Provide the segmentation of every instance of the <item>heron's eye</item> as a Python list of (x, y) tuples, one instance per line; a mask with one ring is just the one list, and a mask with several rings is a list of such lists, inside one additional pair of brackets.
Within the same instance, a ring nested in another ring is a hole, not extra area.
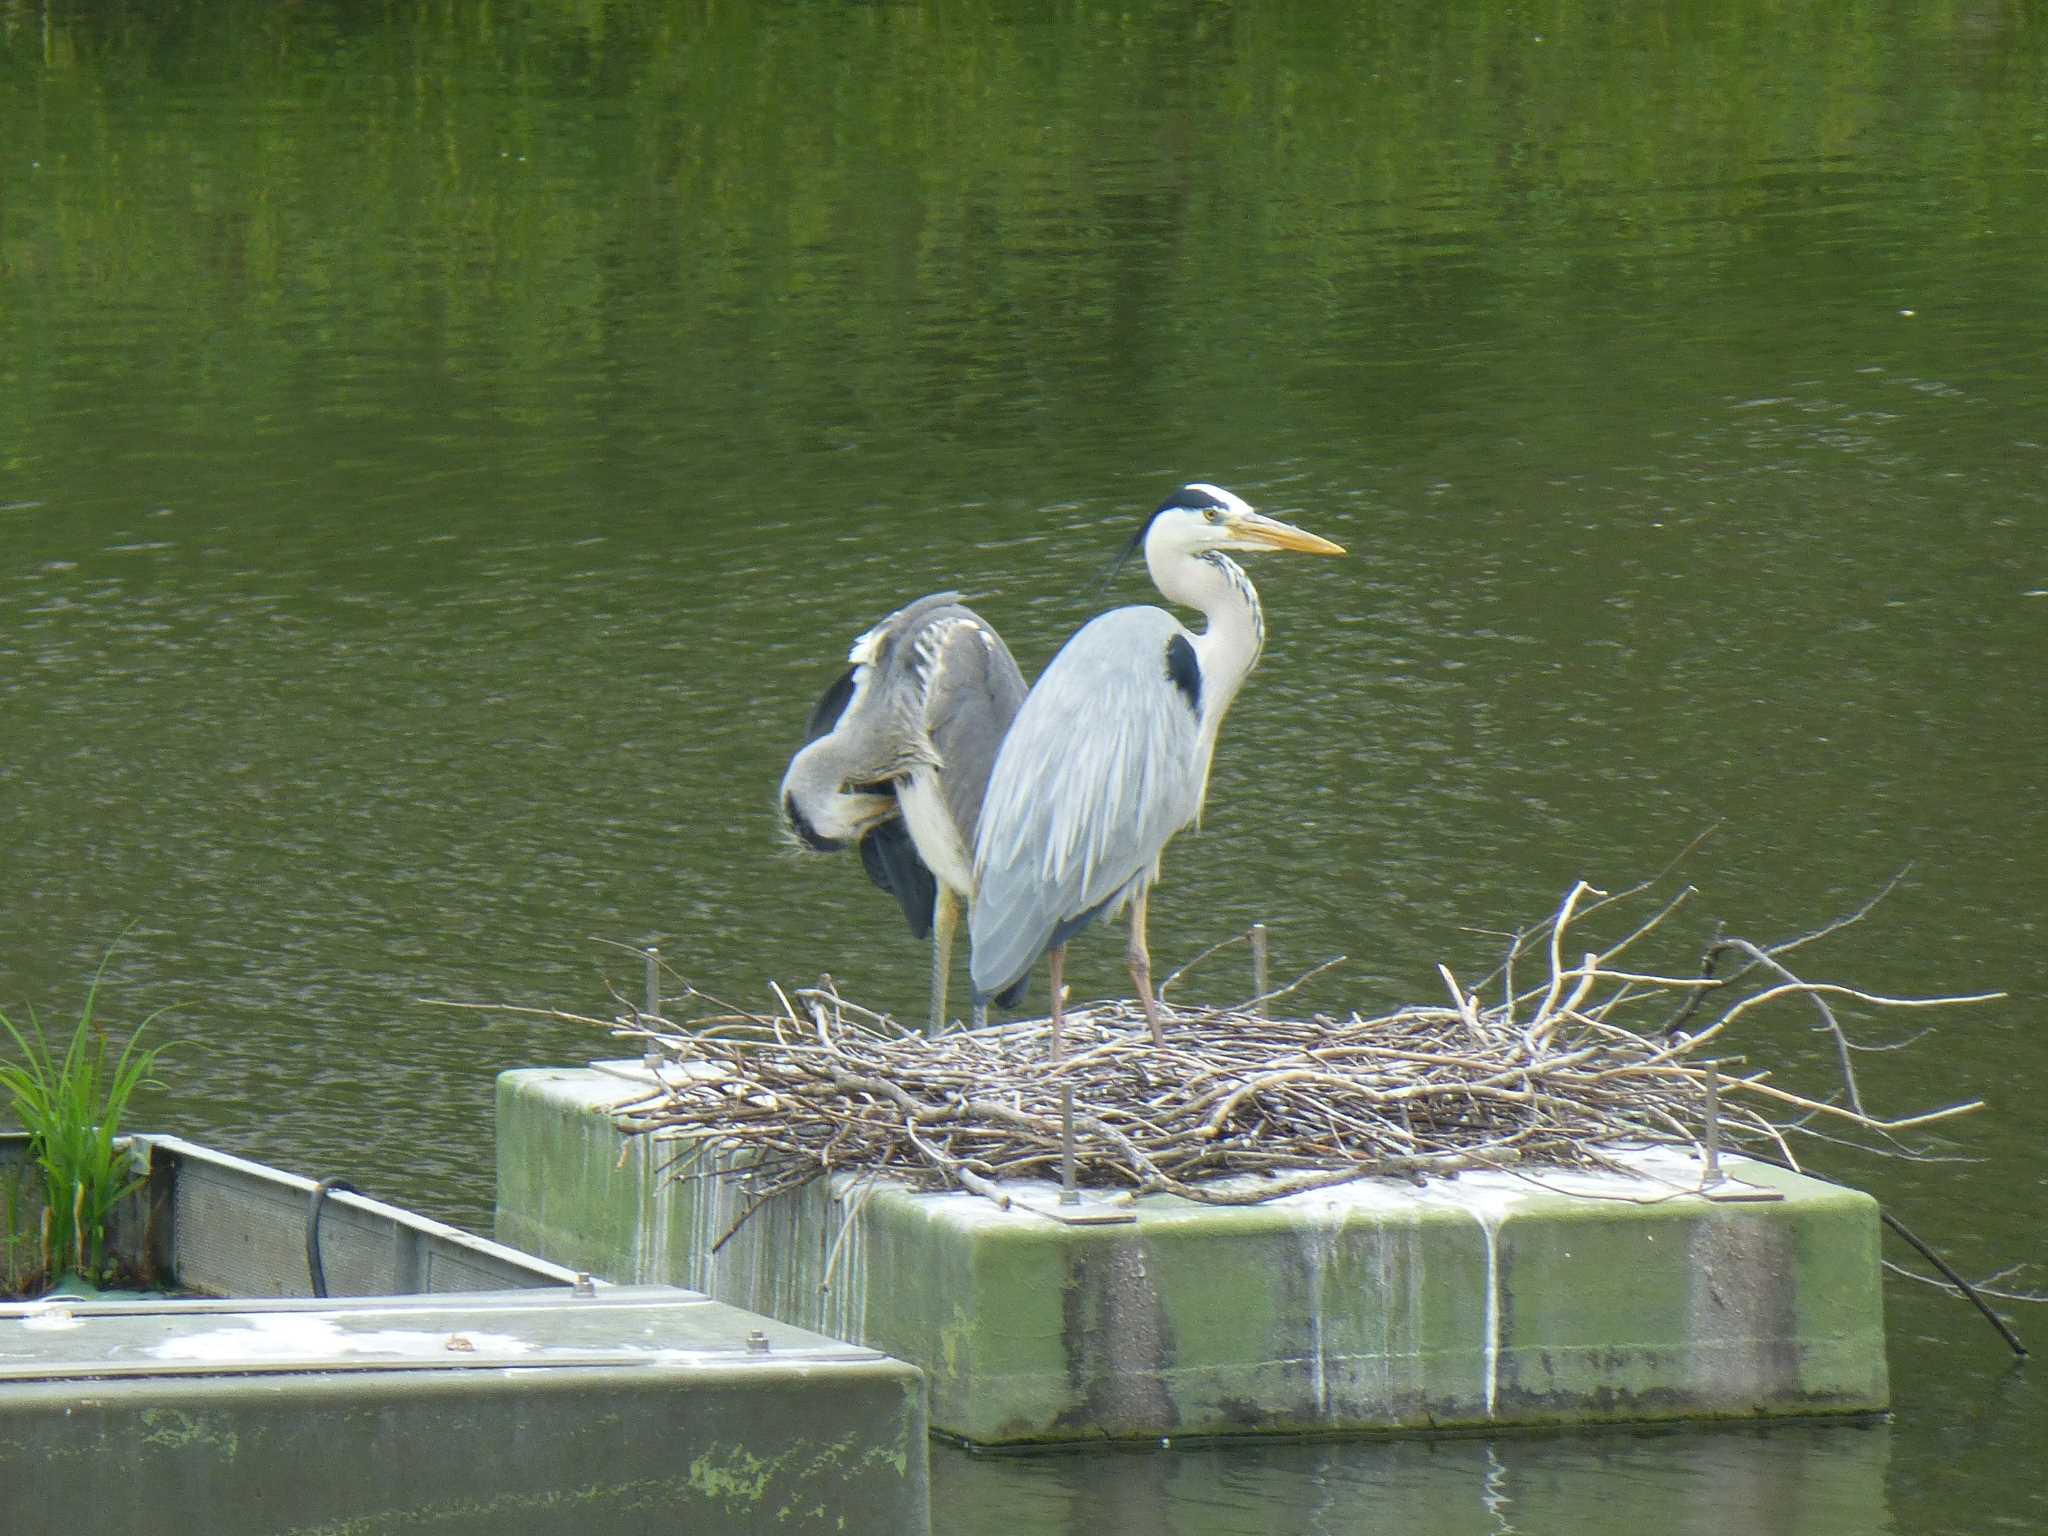
[(1222, 509), (1212, 506), (1205, 509), (1203, 514), (1207, 523), (1214, 524), (1220, 520)]

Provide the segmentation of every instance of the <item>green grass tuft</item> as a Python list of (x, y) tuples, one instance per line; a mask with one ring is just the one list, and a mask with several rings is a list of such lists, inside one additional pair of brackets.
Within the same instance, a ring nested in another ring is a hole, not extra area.
[(60, 1056), (31, 1011), (26, 1032), (0, 1012), (0, 1023), (20, 1054), (20, 1061), (0, 1063), (0, 1087), (11, 1096), (13, 1112), (29, 1139), (29, 1155), (42, 1176), (45, 1198), (41, 1235), (41, 1258), (46, 1279), (70, 1270), (98, 1285), (105, 1279), (107, 1224), (117, 1203), (142, 1182), (119, 1135), (120, 1121), (135, 1090), (149, 1081), (161, 1045), (145, 1048), (139, 1043), (154, 1014), (138, 1025), (109, 1062), (112, 1046), (94, 1013), (105, 961), (90, 986), (82, 1012)]

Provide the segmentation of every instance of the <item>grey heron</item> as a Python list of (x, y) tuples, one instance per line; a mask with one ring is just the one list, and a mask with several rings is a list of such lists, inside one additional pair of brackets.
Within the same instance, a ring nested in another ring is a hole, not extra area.
[(1153, 583), (1165, 598), (1202, 612), (1208, 625), (1197, 634), (1159, 607), (1130, 605), (1097, 616), (1074, 634), (1031, 689), (1002, 743), (983, 800), (974, 857), (974, 899), (970, 908), (971, 968), (977, 1003), (1019, 983), (1045, 954), (1050, 956), (1054, 1038), (1059, 1036), (1064, 947), (1089, 922), (1131, 908), (1127, 960), (1155, 1043), (1162, 1037), (1146, 938), (1148, 896), (1169, 839), (1201, 815), (1217, 736), (1225, 714), (1262, 650), (1265, 629), (1257, 591), (1226, 551), (1289, 550), (1328, 556), (1345, 552), (1335, 543), (1258, 513), (1236, 494), (1198, 482), (1182, 488), (1151, 513), (1124, 553), (1142, 549)]
[(951, 951), (961, 903), (971, 888), (972, 848), (987, 778), (1000, 743), (1026, 692), (1025, 681), (1004, 642), (990, 625), (948, 592), (926, 596), (891, 614), (852, 643), (847, 671), (828, 688), (811, 713), (804, 745), (789, 763), (778, 794), (784, 820), (798, 844), (813, 852), (833, 852), (856, 840), (871, 880), (898, 899), (914, 935), (933, 939), (930, 1029), (937, 1031), (945, 1022)]

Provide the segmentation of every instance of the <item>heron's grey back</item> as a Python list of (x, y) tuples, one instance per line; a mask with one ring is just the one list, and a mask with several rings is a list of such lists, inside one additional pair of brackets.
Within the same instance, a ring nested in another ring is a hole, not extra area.
[(836, 828), (851, 800), (893, 794), (895, 815), (861, 837), (862, 860), (875, 882), (901, 899), (915, 929), (930, 922), (933, 875), (964, 895), (969, 886), (974, 826), (995, 751), (1025, 692), (1024, 681), (1000, 636), (950, 591), (923, 597), (890, 614), (858, 637), (848, 651), (849, 669), (825, 691), (806, 726), (806, 741), (784, 774), (780, 796), (801, 839), (804, 826)]
[(806, 734), (807, 744), (830, 735), (829, 751), (835, 771), (845, 782), (881, 782), (903, 773), (921, 754), (923, 735), (923, 684), (919, 674), (918, 639), (942, 613), (963, 613), (956, 591), (926, 595), (888, 615), (856, 639), (848, 654), (849, 671), (829, 689), (814, 710)]

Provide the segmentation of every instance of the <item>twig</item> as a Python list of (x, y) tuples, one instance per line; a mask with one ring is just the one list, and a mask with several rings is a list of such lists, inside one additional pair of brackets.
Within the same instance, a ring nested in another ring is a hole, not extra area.
[(1995, 1312), (1972, 1285), (1961, 1277), (1941, 1256), (1908, 1229), (1886, 1210), (1880, 1208), (1880, 1219), (1937, 1269), (1948, 1283), (1973, 1304), (2011, 1348), (2016, 1357), (2026, 1358), (2030, 1353), (2010, 1327)]
[[(1252, 1203), (1368, 1177), (1427, 1179), (1465, 1168), (1615, 1167), (1618, 1145), (1703, 1147), (1708, 1057), (1721, 1073), (1716, 1134), (1720, 1147), (1796, 1167), (1790, 1139), (1871, 1141), (1892, 1157), (1930, 1155), (1900, 1137), (1981, 1108), (1977, 1102), (1888, 1116), (1874, 1113), (1858, 1091), (1842, 1000), (1883, 1012), (1987, 1002), (2001, 994), (1899, 998), (1797, 976), (1785, 956), (1862, 918), (1873, 904), (1775, 947), (1717, 933), (1699, 976), (1654, 955), (1692, 887), (1626, 909), (1650, 884), (1608, 897), (1579, 880), (1543, 922), (1505, 934), (1503, 962), (1475, 989), (1439, 967), (1448, 1002), (1285, 1018), (1270, 1006), (1338, 966), (1333, 959), (1235, 1007), (1182, 1010), (1165, 1045), (1153, 1044), (1136, 1003), (1111, 998), (1068, 1010), (1064, 1056), (1048, 1061), (1046, 1019), (931, 1036), (844, 996), (828, 976), (811, 987), (770, 987), (771, 1006), (756, 1013), (683, 988), (705, 1016), (683, 1024), (630, 1013), (606, 1020), (555, 1009), (499, 1009), (655, 1043), (687, 1063), (614, 1111), (626, 1132), (673, 1136), (693, 1161), (671, 1160), (671, 1177), (741, 1179), (747, 1203), (724, 1240), (766, 1202), (832, 1172), (885, 1175), (921, 1189), (960, 1189), (1005, 1205), (1020, 1181), (1052, 1179), (1060, 1169), (1063, 1103), (1072, 1099), (1076, 1183), (1220, 1204)], [(1743, 1065), (1723, 1037), (1783, 1004), (1816, 1010), (1836, 1043), (1833, 1084), (1786, 1081)], [(1235, 934), (1171, 974), (1161, 992), (1200, 961), (1243, 939)], [(1622, 936), (1589, 940), (1596, 913)], [(1711, 998), (1714, 1012), (1695, 1033), (1662, 1023), (1695, 1024)], [(840, 1229), (827, 1265), (838, 1258), (857, 1208)], [(1545, 976), (1517, 978), (1547, 957)]]

